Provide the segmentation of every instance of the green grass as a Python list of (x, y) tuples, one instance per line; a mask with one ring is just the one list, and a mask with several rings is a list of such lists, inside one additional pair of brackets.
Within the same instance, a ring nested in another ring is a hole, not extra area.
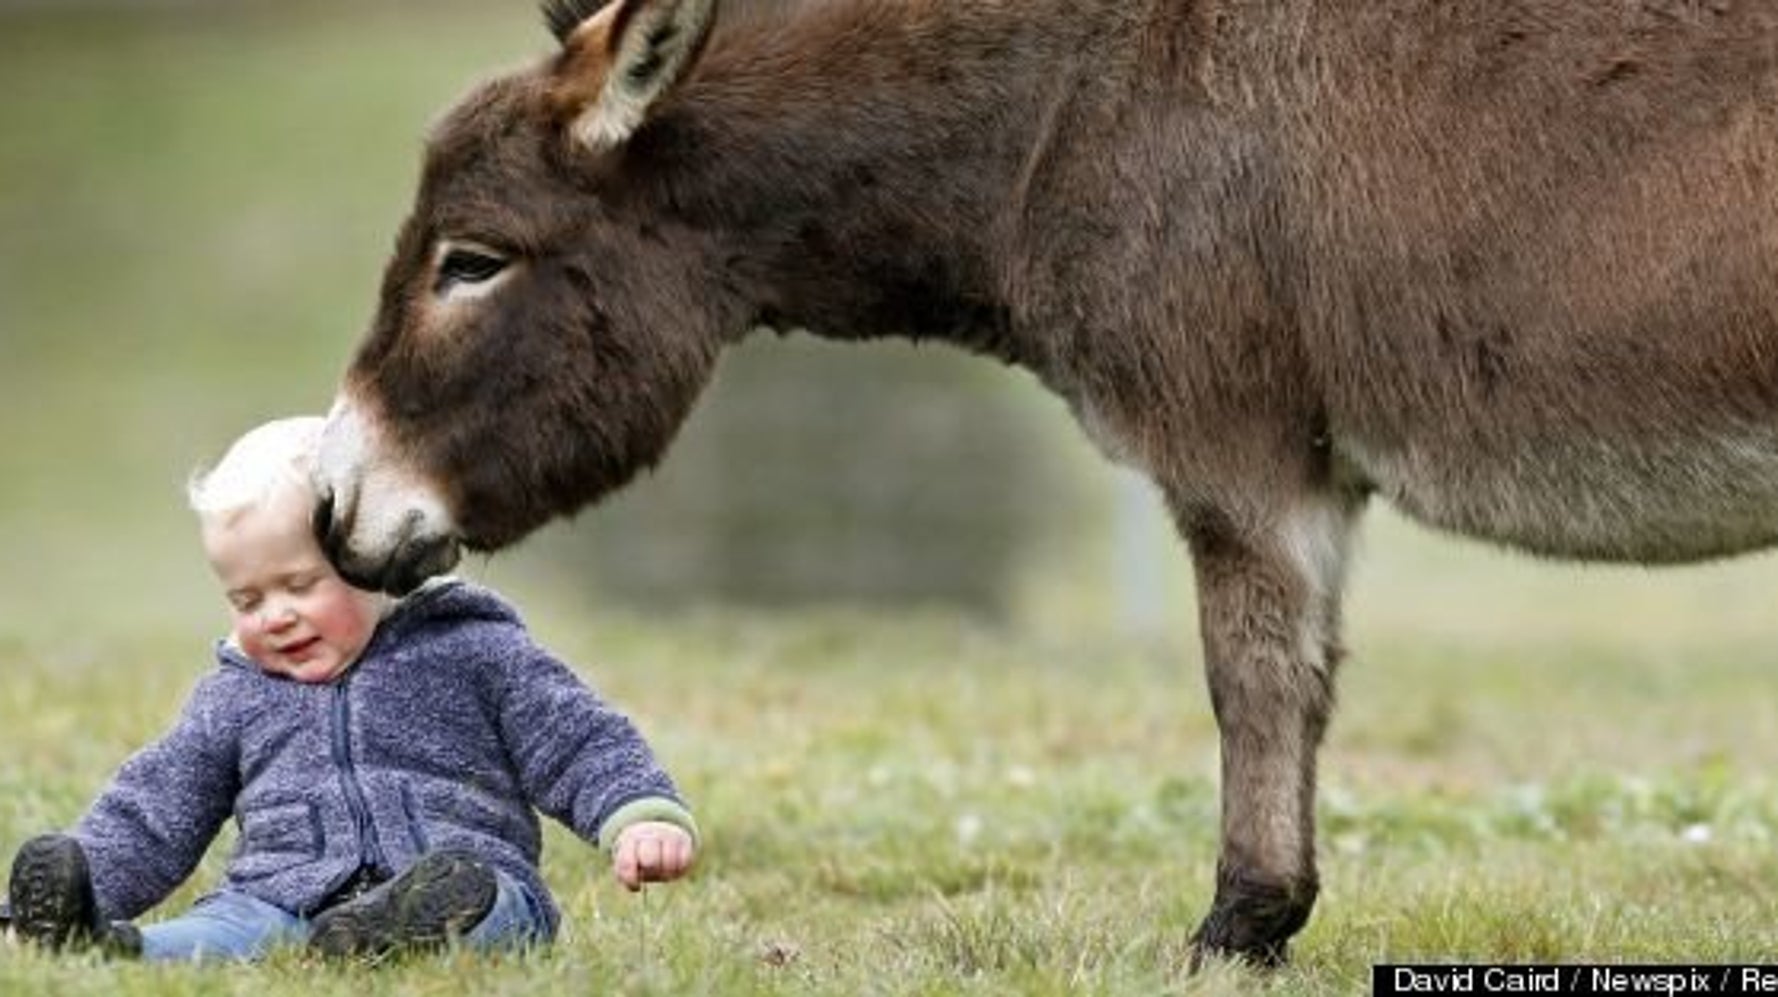
[[(516, 596), (542, 637), (639, 718), (697, 806), (710, 842), (695, 877), (637, 899), (618, 888), (593, 850), (552, 829), (545, 868), (568, 919), (559, 945), (528, 958), (433, 958), (375, 970), (321, 967), (293, 954), (250, 969), (152, 968), (0, 950), (0, 994), (969, 993), (1359, 993), (1380, 959), (1765, 961), (1778, 946), (1778, 788), (1769, 766), (1778, 755), (1778, 566), (1771, 558), (1666, 573), (1550, 567), (1431, 537), (1379, 515), (1356, 574), (1341, 707), (1325, 754), (1321, 804), (1323, 901), (1286, 971), (1266, 980), (1224, 968), (1187, 978), (1184, 944), (1209, 901), (1216, 846), (1216, 739), (1203, 689), (1182, 559), (1165, 579), (1178, 628), (1142, 639), (1118, 630), (1103, 525), (1064, 523), (1020, 583), (1016, 610), (995, 626), (933, 612), (661, 613), (614, 609), (550, 554), (556, 533), (468, 572)], [(232, 5), (187, 14), (0, 17), (0, 551), (0, 850), (74, 819), (122, 758), (165, 724), (200, 671), (223, 615), (179, 500), (184, 473), (260, 417), (323, 405), (373, 300), (376, 270), (407, 200), (423, 122), (470, 79), (543, 46), (529, 5), (458, 4)], [(226, 841), (161, 913), (179, 909), (215, 880)], [(1110, 481), (1070, 437), (1092, 490)]]
[[(1215, 738), (1188, 647), (1045, 639), (930, 613), (895, 619), (842, 611), (774, 618), (714, 612), (661, 619), (600, 612), (528, 594), (537, 631), (637, 716), (696, 803), (710, 840), (694, 878), (635, 899), (618, 888), (593, 850), (552, 829), (545, 869), (566, 910), (567, 931), (551, 952), (517, 960), (422, 960), (376, 970), (321, 968), (296, 956), (231, 971), (71, 963), (13, 951), (0, 958), (0, 992), (308, 992), (517, 993), (588, 985), (651, 993), (1152, 993), (1166, 991), (1360, 992), (1371, 963), (1384, 960), (1760, 961), (1774, 949), (1778, 790), (1767, 770), (1778, 735), (1769, 689), (1775, 654), (1759, 646), (1708, 646), (1682, 665), (1584, 641), (1456, 649), (1384, 629), (1352, 665), (1329, 751), (1322, 808), (1324, 903), (1298, 944), (1296, 965), (1268, 981), (1223, 969), (1196, 979), (1183, 975), (1184, 942), (1208, 899), (1215, 849)], [(164, 723), (200, 666), (202, 633), (140, 645), (134, 632), (114, 631), (76, 653), (30, 642), (5, 650), (0, 747), (6, 754), (0, 847), (71, 820), (125, 752)], [(215, 877), (219, 851), (168, 910)], [(1517, 570), (1480, 557), (1481, 575)]]

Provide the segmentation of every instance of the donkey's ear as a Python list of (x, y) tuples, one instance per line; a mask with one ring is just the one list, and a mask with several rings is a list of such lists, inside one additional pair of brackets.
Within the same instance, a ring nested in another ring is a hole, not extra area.
[(716, 0), (621, 0), (604, 5), (564, 35), (563, 53), (557, 64), (555, 99), (574, 141), (594, 152), (602, 151), (622, 145), (646, 119), (653, 105), (681, 79), (700, 51), (715, 13)]
[(543, 0), (541, 11), (547, 26), (559, 43), (566, 45), (575, 29), (599, 12), (611, 0)]

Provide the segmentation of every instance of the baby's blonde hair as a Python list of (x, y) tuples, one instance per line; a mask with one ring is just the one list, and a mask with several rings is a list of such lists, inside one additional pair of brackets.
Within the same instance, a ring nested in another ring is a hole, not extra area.
[(325, 418), (318, 416), (298, 416), (270, 421), (241, 435), (213, 468), (197, 470), (188, 481), (187, 492), (189, 507), (202, 518), (209, 519), (240, 510), (262, 507), (276, 496), (291, 489), (312, 497), (311, 468)]

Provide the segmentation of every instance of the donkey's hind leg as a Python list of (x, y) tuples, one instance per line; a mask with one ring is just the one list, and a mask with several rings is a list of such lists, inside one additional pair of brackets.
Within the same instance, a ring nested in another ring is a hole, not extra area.
[(1288, 940), (1306, 923), (1318, 892), (1314, 836), (1315, 757), (1333, 704), (1333, 677), (1338, 658), (1339, 601), (1348, 544), (1363, 499), (1328, 493), (1304, 496), (1290, 512), (1265, 525), (1237, 524), (1215, 513), (1188, 519), (1185, 528), (1195, 562), (1207, 675), (1221, 740), (1222, 840), (1214, 905), (1194, 937), (1194, 963), (1207, 955), (1233, 956), (1267, 966), (1284, 962)]

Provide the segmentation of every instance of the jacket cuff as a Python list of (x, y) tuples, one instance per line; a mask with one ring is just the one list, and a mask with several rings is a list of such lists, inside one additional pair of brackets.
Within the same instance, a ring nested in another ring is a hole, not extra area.
[(625, 803), (607, 817), (599, 828), (597, 841), (600, 848), (610, 852), (621, 832), (628, 826), (645, 821), (658, 821), (673, 824), (687, 831), (691, 836), (695, 845), (700, 844), (700, 836), (696, 822), (688, 809), (669, 797), (644, 797)]

